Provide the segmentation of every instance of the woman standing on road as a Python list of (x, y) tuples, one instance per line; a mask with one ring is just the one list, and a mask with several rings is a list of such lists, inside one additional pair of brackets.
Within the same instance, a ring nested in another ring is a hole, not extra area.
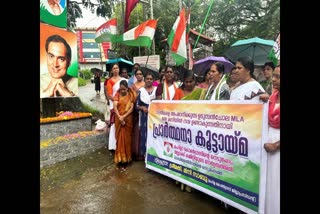
[(116, 149), (116, 145), (115, 130), (114, 121), (115, 117), (113, 107), (114, 96), (118, 91), (120, 87), (120, 84), (119, 84), (121, 80), (124, 80), (128, 81), (126, 79), (119, 76), (119, 65), (120, 64), (116, 63), (111, 66), (112, 77), (108, 80), (107, 85), (107, 95), (109, 99), (110, 106), (110, 121), (111, 127), (110, 125), (109, 140), (108, 147), (111, 151)]
[(125, 171), (127, 166), (132, 160), (132, 153), (131, 148), (132, 138), (133, 118), (133, 114), (132, 114), (136, 100), (136, 94), (132, 89), (128, 87), (128, 84), (126, 80), (120, 80), (120, 86), (119, 90), (114, 97), (114, 111), (116, 116), (115, 119), (116, 140), (117, 140), (115, 153), (114, 157), (114, 161), (118, 169), (121, 169), (121, 171)]
[(94, 78), (95, 87), (96, 95), (100, 95), (101, 85), (100, 73), (98, 72), (96, 72)]
[[(264, 143), (264, 148), (267, 153), (267, 172), (266, 187), (265, 214), (280, 214), (280, 64), (274, 70), (272, 76), (273, 93), (271, 95), (269, 99), (269, 104), (268, 121), (269, 127), (268, 132), (269, 138), (268, 143)], [(260, 99), (266, 100), (269, 95), (265, 94), (260, 96)]]
[(152, 100), (155, 99), (155, 92), (157, 87), (153, 86), (153, 77), (151, 73), (147, 73), (145, 76), (145, 86), (141, 88), (140, 87), (139, 93), (136, 104), (136, 109), (138, 110), (139, 114), (139, 125), (140, 133), (139, 131), (140, 136), (139, 143), (137, 146), (137, 156), (138, 160), (144, 160), (145, 158), (146, 153), (147, 131), (148, 108)]
[[(135, 108), (133, 112), (134, 124), (133, 133), (132, 138), (133, 136), (132, 147), (132, 156), (134, 160), (143, 160), (144, 158), (140, 151), (139, 152), (140, 139), (139, 120), (139, 112)], [(137, 81), (129, 87), (136, 93), (137, 97), (140, 89), (145, 86), (144, 78), (142, 70), (139, 68), (136, 70), (135, 70), (134, 74)]]

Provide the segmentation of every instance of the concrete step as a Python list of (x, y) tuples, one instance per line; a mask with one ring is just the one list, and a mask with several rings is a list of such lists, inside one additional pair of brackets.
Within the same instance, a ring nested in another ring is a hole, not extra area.
[(107, 147), (107, 135), (105, 131), (98, 131), (92, 130), (94, 131), (83, 131), (75, 133), (60, 136), (43, 140), (40, 141), (40, 168), (50, 165), (87, 153), (92, 152), (103, 147)]

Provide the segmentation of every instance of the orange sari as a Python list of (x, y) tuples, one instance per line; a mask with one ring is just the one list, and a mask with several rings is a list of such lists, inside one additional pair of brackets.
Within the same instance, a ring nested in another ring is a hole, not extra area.
[[(126, 123), (122, 126), (118, 117), (115, 117), (115, 127), (116, 133), (115, 133), (117, 141), (116, 144), (116, 148), (115, 152), (114, 159), (115, 164), (131, 162), (132, 160), (132, 153), (131, 149), (132, 139), (133, 117), (133, 114), (132, 112), (124, 119)], [(121, 96), (119, 92), (114, 96), (114, 101), (118, 101), (117, 108), (120, 115), (125, 115), (134, 104), (136, 99), (136, 94), (129, 88), (126, 96)]]

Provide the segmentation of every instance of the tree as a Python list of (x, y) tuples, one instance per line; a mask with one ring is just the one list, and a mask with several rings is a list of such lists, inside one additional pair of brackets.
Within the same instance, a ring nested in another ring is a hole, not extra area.
[(73, 0), (68, 0), (67, 3), (67, 24), (68, 28), (72, 29), (76, 27), (76, 19), (81, 18), (82, 18), (82, 11), (79, 5), (83, 5), (86, 8), (90, 9), (92, 13), (96, 13), (97, 16), (106, 17), (111, 17), (113, 8), (117, 1), (115, 0), (81, 0), (81, 2)]
[(240, 39), (245, 39), (253, 37), (261, 37), (259, 38), (274, 40), (280, 29), (280, 0), (231, 0), (227, 1), (223, 0), (216, 0), (212, 9), (208, 23), (215, 35), (216, 40), (218, 41), (215, 45), (215, 55), (221, 55), (235, 42)]
[[(257, 37), (274, 40), (280, 30), (280, 0), (214, 0), (213, 5), (209, 14), (202, 34), (217, 40), (213, 47), (214, 51), (213, 55), (222, 55), (236, 40)], [(153, 9), (154, 19), (158, 19), (158, 24), (154, 38), (156, 54), (161, 55), (161, 61), (163, 61), (166, 54), (166, 42), (160, 42), (166, 39), (180, 11), (179, 4), (179, 0), (153, 0)], [(68, 2), (68, 26), (75, 27), (75, 20), (82, 17), (82, 12), (79, 6), (81, 3), (87, 8), (91, 9), (91, 12), (104, 17), (117, 18), (118, 22), (118, 33), (123, 33), (123, 15), (121, 3), (125, 5), (125, 1), (113, 0), (82, 0), (78, 3), (73, 0)], [(199, 32), (206, 16), (211, 0), (181, 0), (183, 8), (191, 8), (191, 19), (190, 28), (194, 29)], [(150, 19), (150, 8), (149, 4), (140, 2), (131, 13), (129, 29), (141, 24), (145, 20)], [(115, 48), (122, 57), (129, 59), (139, 55), (139, 48), (115, 44)], [(141, 55), (147, 55), (152, 51), (142, 47), (140, 50)]]

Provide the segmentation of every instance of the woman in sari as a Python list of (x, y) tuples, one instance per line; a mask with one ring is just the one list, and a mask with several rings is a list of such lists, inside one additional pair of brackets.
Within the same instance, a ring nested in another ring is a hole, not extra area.
[[(139, 120), (139, 113), (136, 108), (135, 110), (134, 108), (133, 115), (133, 119), (134, 123), (133, 127), (132, 144), (132, 158), (135, 160), (142, 160), (145, 158), (144, 157), (139, 150), (140, 139)], [(142, 70), (139, 68), (137, 69), (136, 69), (134, 73), (136, 80), (137, 81), (130, 86), (130, 87), (136, 94), (138, 97), (139, 91), (140, 89), (145, 86), (145, 84)]]
[[(205, 96), (206, 89), (195, 87), (196, 83), (196, 79), (193, 72), (192, 71), (188, 71), (185, 75), (183, 83), (180, 88), (178, 88), (174, 97), (174, 100), (203, 100)], [(192, 190), (193, 189), (189, 186), (184, 184), (185, 183), (180, 183), (180, 187), (182, 191), (185, 190), (188, 192), (191, 192)], [(177, 182), (176, 180), (176, 184), (179, 184), (178, 180)]]
[(153, 77), (151, 73), (147, 73), (145, 76), (145, 86), (140, 89), (136, 104), (136, 108), (139, 112), (140, 141), (138, 147), (138, 157), (143, 160), (145, 159), (146, 150), (147, 134), (147, 129), (148, 109), (149, 105), (154, 98), (155, 100), (155, 92), (157, 87), (153, 86)]
[(115, 117), (113, 107), (113, 103), (115, 94), (117, 93), (120, 87), (120, 84), (119, 84), (121, 80), (126, 80), (126, 79), (119, 76), (119, 65), (118, 63), (114, 63), (111, 68), (113, 76), (108, 80), (107, 85), (107, 95), (109, 99), (110, 117), (110, 125), (109, 140), (108, 147), (111, 151), (116, 149), (116, 143), (115, 130), (114, 121)]
[(196, 79), (193, 72), (192, 71), (188, 71), (185, 76), (184, 79), (183, 83), (177, 90), (173, 99), (174, 100), (202, 100), (204, 99), (206, 90), (202, 88), (196, 87), (195, 88), (196, 83)]
[(230, 100), (260, 100), (259, 95), (260, 95), (266, 92), (265, 91), (261, 85), (255, 80), (253, 75), (254, 69), (254, 64), (252, 59), (248, 57), (240, 57), (236, 62), (236, 73), (240, 75), (239, 76), (240, 84), (232, 90), (230, 96)]
[(153, 85), (153, 86), (157, 86), (156, 87), (161, 83), (163, 82), (162, 79), (163, 81), (163, 77), (165, 73), (165, 67), (164, 66), (160, 66), (159, 71), (159, 79), (154, 80)]
[(209, 85), (210, 86), (212, 82), (212, 77), (213, 73), (212, 73), (211, 69), (210, 69), (206, 71), (204, 77), (204, 81), (202, 82), (197, 85), (199, 88), (208, 89)]
[(212, 82), (207, 91), (205, 99), (208, 100), (229, 100), (230, 96), (229, 86), (228, 85), (226, 81), (227, 80), (227, 76), (228, 75), (224, 74), (224, 64), (220, 62), (216, 62), (211, 65), (210, 70), (212, 73)]
[(173, 100), (175, 93), (178, 88), (178, 84), (174, 81), (174, 72), (172, 66), (166, 66), (165, 71), (165, 80), (161, 83), (158, 86), (156, 92), (156, 99), (159, 100)]
[[(268, 131), (269, 138), (268, 143), (264, 143), (264, 148), (267, 153), (267, 172), (266, 187), (265, 214), (280, 214), (280, 64), (274, 70), (272, 76), (273, 93), (271, 95), (269, 99), (269, 103), (268, 122), (269, 126)], [(265, 101), (269, 94), (260, 95), (260, 99)]]
[(240, 74), (236, 73), (236, 67), (233, 67), (230, 72), (230, 74), (228, 78), (227, 79), (227, 83), (229, 87), (230, 92), (240, 84), (239, 79), (239, 75)]
[(132, 113), (134, 108), (134, 104), (136, 100), (136, 94), (132, 89), (128, 87), (128, 84), (126, 80), (120, 80), (120, 86), (119, 91), (114, 97), (114, 107), (115, 117), (116, 143), (116, 148), (114, 158), (114, 162), (119, 170), (120, 167), (121, 171), (125, 171), (127, 166), (132, 160), (131, 148), (132, 136), (133, 121), (133, 117)]

